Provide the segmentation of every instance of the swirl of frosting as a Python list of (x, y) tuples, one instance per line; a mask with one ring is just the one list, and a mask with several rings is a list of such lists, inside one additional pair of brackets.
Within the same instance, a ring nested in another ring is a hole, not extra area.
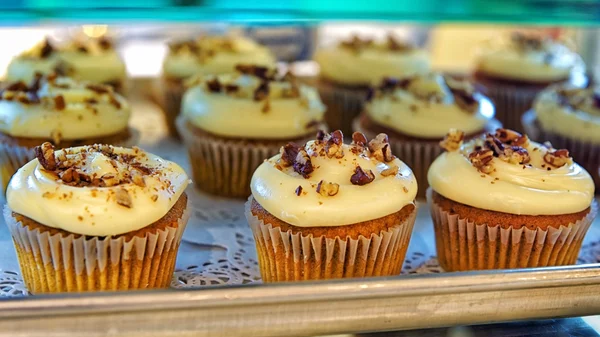
[(163, 65), (163, 71), (166, 76), (176, 78), (187, 78), (193, 75), (213, 75), (228, 74), (233, 72), (235, 65), (243, 63), (248, 64), (254, 64), (267, 67), (273, 67), (276, 63), (276, 59), (269, 49), (256, 43), (252, 40), (241, 37), (215, 36), (205, 36), (195, 40), (174, 43), (169, 46), (170, 50), (165, 59)]
[(582, 65), (581, 58), (566, 46), (556, 41), (539, 36), (529, 36), (519, 33), (513, 33), (509, 39), (505, 38), (490, 46), (481, 48), (477, 59), (476, 71), (494, 77), (511, 80), (515, 80), (536, 83), (546, 83), (568, 79), (575, 68)]
[(273, 139), (287, 139), (299, 137), (315, 132), (323, 117), (325, 109), (316, 90), (310, 87), (297, 84), (295, 80), (289, 73), (282, 77), (277, 75), (274, 69), (255, 66), (237, 65), (237, 75), (199, 76), (191, 79), (188, 84), (190, 88), (184, 95), (182, 106), (182, 114), (193, 125), (203, 130), (217, 135), (234, 138)]
[(376, 219), (398, 211), (408, 204), (413, 204), (417, 191), (417, 183), (411, 169), (392, 154), (385, 134), (381, 134), (369, 143), (361, 133), (354, 133), (352, 145), (343, 144), (343, 137), (341, 131), (335, 131), (330, 136), (320, 132), (316, 141), (311, 141), (301, 147), (291, 143), (281, 148), (281, 153), (262, 163), (254, 173), (251, 183), (252, 195), (259, 204), (274, 216), (281, 220), (298, 227), (340, 226)]
[(135, 231), (151, 224), (163, 217), (173, 206), (189, 184), (189, 180), (182, 168), (175, 164), (136, 148), (130, 149), (101, 145), (78, 147), (55, 151), (49, 143), (45, 143), (36, 149), (37, 158), (26, 164), (12, 177), (7, 190), (7, 203), (12, 211), (32, 219), (46, 226), (82, 235), (103, 236), (112, 236)]
[(447, 198), (457, 202), (482, 209), (520, 215), (550, 215), (569, 214), (582, 211), (589, 207), (594, 197), (594, 183), (587, 171), (572, 161), (567, 150), (558, 150), (530, 141), (527, 137), (510, 130), (498, 129), (496, 133), (462, 144), (462, 133), (453, 131), (442, 143), (448, 151), (439, 156), (430, 167), (428, 174), (428, 181), (433, 190)]
[(453, 80), (434, 73), (423, 76), (419, 76), (404, 80), (384, 79), (379, 87), (375, 88), (369, 102), (365, 107), (365, 111), (369, 118), (377, 123), (406, 135), (422, 138), (442, 139), (450, 128), (460, 128), (468, 134), (473, 134), (483, 131), (494, 115), (494, 107), (490, 100), (476, 91), (469, 82)]
[(390, 34), (386, 43), (378, 43), (371, 40), (362, 40), (355, 36), (349, 41), (344, 41), (334, 48), (320, 49), (315, 52), (314, 59), (320, 65), (321, 76), (334, 82), (346, 85), (373, 85), (385, 77), (406, 78), (430, 72), (430, 62), (428, 54), (424, 50), (416, 49), (409, 45), (397, 41)]
[(537, 119), (543, 129), (568, 137), (595, 143), (600, 143), (600, 87), (580, 88), (570, 85), (552, 87), (539, 94), (534, 104), (534, 109)]
[(32, 81), (37, 73), (46, 74), (59, 73), (76, 79), (99, 83), (103, 83), (122, 80), (126, 78), (126, 69), (124, 63), (112, 46), (111, 42), (105, 38), (82, 41), (76, 39), (62, 46), (55, 46), (47, 39), (12, 59), (8, 67), (6, 76), (9, 81), (21, 81), (28, 82)]
[(110, 86), (85, 83), (75, 81), (69, 78), (52, 75), (44, 77), (38, 75), (31, 84), (27, 85), (23, 82), (13, 82), (0, 92), (0, 131), (14, 137), (76, 140), (116, 134), (127, 129), (128, 122), (130, 115), (130, 106), (123, 97), (115, 93)]

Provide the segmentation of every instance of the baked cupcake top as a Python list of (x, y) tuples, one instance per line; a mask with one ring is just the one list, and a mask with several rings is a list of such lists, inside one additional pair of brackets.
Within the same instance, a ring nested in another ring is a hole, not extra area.
[(427, 52), (404, 42), (398, 40), (390, 34), (385, 42), (376, 42), (370, 39), (364, 39), (354, 36), (348, 41), (344, 41), (333, 48), (326, 48), (317, 50), (314, 56), (315, 61), (319, 64), (322, 77), (339, 84), (355, 86), (362, 85), (373, 85), (385, 77), (405, 78), (429, 72), (430, 68), (430, 61)]
[(78, 79), (98, 83), (102, 83), (126, 79), (126, 69), (124, 63), (115, 50), (111, 41), (106, 38), (84, 40), (73, 40), (63, 45), (57, 45), (46, 39), (30, 49), (13, 58), (7, 69), (7, 80), (12, 81), (21, 81), (28, 82), (32, 81), (36, 73), (48, 74), (57, 73)]
[(235, 138), (268, 139), (287, 139), (300, 137), (315, 132), (322, 121), (325, 109), (316, 90), (310, 87), (298, 84), (290, 73), (280, 76), (274, 69), (251, 65), (237, 65), (235, 75), (199, 76), (193, 78), (187, 83), (189, 87), (183, 98), (182, 113), (192, 125), (210, 133), (221, 136)]
[(6, 87), (0, 91), (0, 132), (16, 137), (51, 139), (57, 144), (63, 139), (67, 140), (86, 139), (101, 136), (111, 135), (126, 130), (130, 114), (130, 106), (123, 97), (113, 92), (112, 87), (103, 85), (78, 82), (66, 77), (57, 77), (56, 75), (42, 76), (38, 74), (29, 85), (21, 81), (8, 83)]
[(195, 75), (213, 75), (228, 74), (233, 72), (235, 65), (242, 63), (247, 64), (254, 64), (262, 66), (273, 67), (276, 63), (276, 59), (269, 49), (259, 44), (252, 40), (242, 37), (218, 36), (204, 36), (194, 40), (173, 43), (169, 45), (169, 51), (163, 63), (163, 72), (167, 77), (178, 78), (185, 78)]
[(338, 130), (330, 134), (319, 132), (315, 141), (310, 141), (302, 147), (290, 142), (282, 148), (279, 154), (267, 160), (256, 169), (251, 182), (252, 195), (259, 204), (275, 217), (292, 225), (302, 227), (341, 226), (380, 218), (398, 211), (408, 204), (413, 204), (417, 191), (417, 183), (411, 169), (392, 154), (386, 134), (380, 134), (369, 142), (364, 135), (357, 132), (353, 134), (353, 143), (344, 145), (342, 132)]
[(428, 181), (433, 190), (445, 197), (457, 202), (482, 209), (520, 215), (552, 215), (576, 213), (584, 210), (589, 207), (594, 196), (594, 183), (587, 171), (573, 161), (567, 149), (553, 149), (550, 144), (540, 144), (529, 140), (527, 136), (510, 130), (498, 129), (494, 134), (490, 133), (483, 137), (475, 139), (463, 144), (464, 132), (452, 130), (441, 144), (447, 151), (438, 157), (432, 164), (428, 173)]
[(558, 41), (539, 35), (528, 35), (514, 31), (510, 36), (500, 39), (481, 49), (476, 66), (476, 71), (489, 76), (502, 79), (520, 81), (532, 83), (546, 83), (568, 79), (573, 69), (582, 64), (580, 57), (566, 46)]
[(475, 90), (471, 83), (463, 80), (457, 80), (434, 73), (401, 80), (388, 78), (384, 79), (379, 86), (372, 89), (365, 110), (368, 117), (376, 123), (406, 135), (422, 138), (441, 139), (446, 135), (448, 129), (455, 128), (460, 128), (469, 135), (483, 131), (490, 120), (494, 115), (494, 107), (490, 100)]
[(534, 104), (534, 108), (538, 121), (543, 129), (565, 136), (596, 143), (600, 143), (600, 87), (578, 88), (571, 85), (565, 85), (561, 86), (554, 86), (540, 93), (536, 99)]
[(51, 143), (45, 143), (35, 149), (36, 158), (18, 170), (12, 178), (7, 189), (7, 204), (12, 211), (32, 219), (46, 226), (84, 235), (101, 236), (110, 236), (131, 232), (147, 226), (162, 218), (174, 205), (190, 182), (182, 168), (176, 164), (136, 148), (131, 149), (100, 145), (77, 147), (54, 151)]

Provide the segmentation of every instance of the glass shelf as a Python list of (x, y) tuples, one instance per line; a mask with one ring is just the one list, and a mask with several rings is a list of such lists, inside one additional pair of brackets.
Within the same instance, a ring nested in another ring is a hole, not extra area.
[(129, 1), (101, 0), (97, 1), (83, 0), (76, 2), (64, 0), (18, 0), (9, 2), (0, 2), (0, 22), (4, 25), (56, 22), (80, 22), (125, 23), (142, 21), (151, 22), (211, 21), (244, 22), (256, 24), (289, 23), (308, 23), (326, 20), (370, 20), (421, 23), (452, 22), (487, 22), (556, 25), (600, 25), (600, 0), (441, 0), (400, 1), (378, 0), (363, 1), (349, 0), (294, 0), (286, 1), (265, 0), (256, 2), (235, 0), (161, 0)]

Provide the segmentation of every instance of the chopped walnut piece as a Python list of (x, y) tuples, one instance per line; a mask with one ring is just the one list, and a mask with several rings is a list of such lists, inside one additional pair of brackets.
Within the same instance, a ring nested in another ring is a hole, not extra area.
[(359, 132), (354, 132), (352, 135), (352, 145), (358, 146), (360, 147), (364, 147), (367, 145), (368, 141), (366, 137), (363, 133)]
[(207, 89), (211, 92), (213, 92), (217, 93), (221, 91), (222, 87), (221, 83), (220, 83), (218, 77), (217, 79), (216, 77), (212, 79), (207, 81), (206, 82)]
[(393, 164), (387, 166), (389, 167), (381, 171), (381, 175), (385, 177), (389, 176), (393, 176), (397, 175), (398, 171), (399, 171), (399, 167)]
[(126, 189), (122, 188), (117, 188), (115, 191), (115, 196), (117, 204), (129, 208), (131, 208), (132, 204), (132, 200), (131, 197)]
[(119, 184), (119, 180), (115, 175), (108, 173), (103, 175), (102, 174), (101, 180), (104, 184), (107, 187), (114, 186)]
[(326, 132), (322, 130), (319, 130), (317, 131), (316, 140), (320, 142), (324, 141), (327, 135), (327, 133)]
[(339, 129), (330, 134), (325, 144), (325, 152), (328, 158), (332, 158), (334, 157), (339, 159), (344, 157), (343, 144), (343, 134)]
[(323, 196), (335, 196), (339, 191), (339, 185), (340, 184), (327, 182), (323, 180), (321, 180), (318, 184), (316, 190), (316, 192)]
[(286, 167), (292, 166), (295, 162), (297, 156), (300, 149), (298, 145), (294, 143), (290, 142), (280, 148), (280, 159), (278, 162), (281, 166)]
[(269, 82), (265, 81), (263, 81), (255, 90), (253, 96), (254, 100), (257, 101), (261, 101), (269, 97)]
[(68, 184), (72, 183), (76, 184), (80, 182), (80, 178), (78, 173), (72, 166), (65, 171), (63, 171), (59, 173), (59, 177), (63, 182)]
[(303, 190), (302, 186), (299, 185), (296, 189), (295, 192), (296, 195), (299, 196), (302, 194), (302, 190)]
[(374, 174), (371, 170), (367, 171), (364, 171), (360, 166), (356, 166), (354, 174), (351, 176), (350, 180), (353, 185), (358, 185), (360, 186), (365, 185), (372, 182), (375, 178)]
[(503, 153), (499, 155), (500, 159), (513, 164), (527, 164), (530, 160), (530, 156), (528, 152), (525, 148), (518, 146), (508, 146), (510, 147), (505, 147)]
[(63, 95), (58, 95), (54, 97), (54, 104), (56, 109), (60, 111), (60, 110), (64, 110), (66, 107), (66, 103)]
[(392, 153), (391, 149), (389, 145), (389, 140), (387, 135), (383, 133), (379, 133), (374, 140), (373, 138), (368, 144), (368, 147), (371, 152), (371, 155), (381, 162), (390, 162), (395, 158)]
[(299, 149), (299, 150), (294, 163), (293, 164), (294, 171), (298, 173), (304, 177), (304, 178), (308, 178), (310, 174), (314, 171), (310, 157), (304, 148)]
[(145, 187), (146, 186), (143, 175), (142, 174), (139, 170), (135, 169), (134, 169), (132, 170), (131, 171), (131, 177), (134, 184), (141, 187)]
[(492, 150), (482, 149), (484, 150), (475, 151), (470, 154), (469, 158), (473, 166), (477, 168), (481, 172), (487, 174), (493, 172), (493, 168), (490, 162), (494, 159), (494, 154)]
[(556, 168), (564, 166), (564, 165), (572, 163), (572, 158), (571, 158), (568, 150), (564, 149), (560, 149), (556, 150), (549, 150), (543, 157), (544, 162)]
[(528, 137), (517, 132), (509, 129), (500, 128), (495, 131), (495, 137), (502, 142), (511, 145), (526, 147), (529, 143)]
[(441, 147), (450, 152), (459, 150), (462, 145), (464, 138), (464, 132), (460, 130), (455, 129), (451, 129), (440, 143)]
[(44, 142), (43, 144), (34, 148), (34, 153), (36, 157), (42, 166), (46, 170), (53, 171), (57, 168), (57, 164), (54, 152), (54, 146), (48, 142)]

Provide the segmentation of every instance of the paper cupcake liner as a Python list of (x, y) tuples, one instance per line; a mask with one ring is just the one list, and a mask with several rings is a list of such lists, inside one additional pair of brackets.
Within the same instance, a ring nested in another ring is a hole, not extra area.
[(181, 137), (176, 125), (176, 120), (180, 113), (183, 96), (185, 92), (185, 88), (182, 82), (178, 83), (173, 81), (162, 80), (162, 91), (164, 96), (162, 100), (163, 104), (162, 110), (169, 134), (178, 139)]
[(428, 196), (435, 232), (437, 254), (440, 265), (445, 271), (461, 271), (470, 270), (523, 268), (568, 265), (575, 264), (585, 235), (596, 215), (598, 210), (597, 201), (592, 202), (591, 210), (582, 220), (566, 225), (562, 225), (558, 228), (550, 227), (546, 230), (524, 223), (522, 227), (518, 229), (509, 226), (505, 228), (501, 225), (478, 224), (468, 219), (461, 219), (458, 215), (448, 212), (431, 200), (431, 189), (428, 189)]
[(322, 101), (327, 108), (325, 115), (325, 121), (331, 130), (340, 130), (347, 135), (351, 134), (353, 121), (361, 112), (366, 101), (368, 89), (364, 88), (349, 88), (325, 82), (321, 80), (316, 86), (317, 87)]
[(372, 234), (369, 238), (361, 236), (357, 239), (335, 237), (337, 238), (316, 237), (299, 233), (293, 234), (291, 230), (285, 232), (269, 223), (265, 223), (252, 214), (250, 208), (252, 196), (246, 204), (245, 214), (254, 235), (262, 280), (268, 282), (332, 279), (398, 275), (401, 270), (409, 243), (417, 212), (416, 208), (407, 219), (388, 230)]
[[(543, 130), (538, 124), (535, 111), (531, 110), (523, 115), (522, 121), (525, 131), (530, 138), (541, 143), (546, 141), (550, 141), (554, 148), (562, 149), (568, 149), (570, 154), (574, 160), (588, 171), (594, 180), (596, 188), (596, 193), (600, 193), (600, 144), (594, 143), (560, 135), (554, 132)], [(577, 135), (577, 130), (572, 130), (573, 134)]]
[(167, 288), (170, 284), (175, 266), (177, 253), (185, 227), (190, 216), (190, 208), (187, 207), (178, 223), (178, 227), (168, 227), (153, 234), (148, 232), (144, 237), (135, 236), (128, 241), (123, 237), (96, 237), (55, 234), (37, 229), (33, 230), (16, 221), (9, 207), (5, 206), (4, 217), (13, 239), (24, 280), (29, 291), (34, 294), (47, 293), (144, 289), (155, 288)]
[[(24, 146), (0, 143), (0, 182), (2, 187), (1, 194), (4, 195), (7, 186), (11, 178), (18, 169), (35, 158), (34, 149)], [(137, 144), (140, 135), (138, 129), (130, 128), (131, 137), (119, 143), (111, 144), (112, 145), (124, 147), (131, 147)]]
[[(255, 169), (266, 159), (278, 153), (281, 147), (289, 142), (288, 140), (275, 141), (269, 144), (243, 140), (224, 139), (216, 137), (195, 135), (188, 129), (184, 118), (178, 118), (177, 123), (181, 137), (188, 150), (194, 183), (201, 190), (214, 195), (246, 199), (251, 194), (250, 187), (250, 182)], [(307, 139), (297, 142), (302, 145), (314, 137), (309, 136)]]

